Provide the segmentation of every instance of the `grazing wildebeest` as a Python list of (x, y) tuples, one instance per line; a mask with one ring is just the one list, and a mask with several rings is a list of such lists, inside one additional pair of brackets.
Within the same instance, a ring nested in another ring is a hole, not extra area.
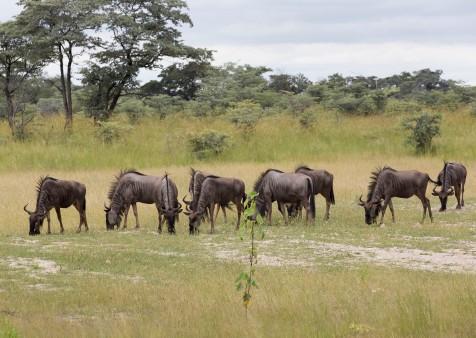
[[(321, 194), (326, 200), (326, 211), (324, 216), (324, 220), (329, 220), (329, 213), (331, 204), (335, 204), (335, 200), (333, 188), (333, 175), (325, 170), (314, 170), (304, 165), (300, 165), (295, 171), (297, 173), (301, 173), (311, 177), (313, 184), (314, 195)], [(288, 204), (288, 214), (294, 216), (298, 213), (301, 216), (302, 207), (298, 203)]]
[(242, 180), (234, 178), (227, 178), (209, 175), (198, 186), (195, 192), (198, 196), (198, 202), (195, 210), (189, 209), (187, 204), (187, 212), (184, 213), (189, 216), (189, 230), (191, 235), (197, 232), (201, 221), (208, 208), (210, 211), (211, 233), (214, 233), (214, 211), (215, 205), (228, 205), (230, 202), (236, 205), (238, 216), (236, 229), (239, 229), (239, 226), (243, 209), (243, 203), (246, 199), (245, 189), (245, 185)]
[[(383, 224), (383, 220), (387, 205), (389, 206), (392, 214), (392, 221), (395, 221), (394, 211), (391, 198), (395, 197), (402, 198), (409, 198), (415, 195), (421, 200), (423, 207), (423, 212), (422, 225), (426, 216), (427, 209), (432, 223), (433, 218), (429, 199), (425, 197), (428, 181), (435, 183), (427, 174), (415, 170), (409, 171), (397, 171), (389, 167), (385, 166), (383, 168), (379, 168), (372, 173), (370, 184), (369, 183), (367, 198), (364, 203), (361, 195), (359, 205), (365, 208), (365, 219), (367, 224), (377, 223), (376, 222), (380, 210), (382, 214), (380, 225)], [(382, 207), (381, 203), (382, 199), (384, 202)]]
[(172, 234), (176, 234), (175, 225), (175, 221), (178, 220), (178, 215), (182, 212), (181, 205), (178, 201), (178, 190), (176, 184), (170, 179), (168, 174), (165, 174), (164, 178), (161, 180), (160, 185), (158, 192), (158, 198), (156, 202), (157, 207), (159, 214), (159, 221), (158, 232), (161, 233), (162, 231), (162, 225), (165, 220), (167, 220), (168, 226), (168, 232)]
[(80, 233), (83, 222), (87, 231), (89, 230), (86, 217), (86, 188), (84, 184), (75, 181), (61, 180), (47, 176), (38, 180), (37, 191), (37, 197), (36, 208), (34, 212), (26, 210), (27, 205), (24, 206), (24, 210), (29, 214), (29, 235), (35, 235), (40, 234), (40, 227), (43, 223), (45, 216), (48, 222), (48, 234), (51, 234), (50, 223), (50, 210), (54, 207), (61, 227), (60, 233), (64, 232), (61, 215), (60, 208), (67, 208), (73, 205), (78, 210), (80, 217), (80, 223), (77, 232)]
[[(198, 204), (198, 200), (199, 196), (198, 191), (204, 179), (208, 176), (217, 176), (212, 174), (202, 172), (191, 167), (189, 172), (191, 176), (189, 186), (189, 193), (191, 197), (191, 201), (186, 201), (184, 196), (183, 201), (188, 205), (188, 209), (192, 211), (196, 210)], [(226, 224), (226, 213), (225, 208), (229, 208), (229, 204), (225, 205), (220, 205), (217, 209), (215, 219), (217, 218), (221, 206), (224, 217)], [(208, 208), (203, 217), (209, 218), (208, 213)]]
[[(466, 179), (467, 173), (466, 168), (462, 164), (456, 163), (449, 163), (445, 162), (443, 170), (439, 173), (438, 180), (437, 186), (436, 185), (433, 190), (432, 195), (439, 197), (441, 204), (440, 212), (446, 210), (447, 198), (452, 195), (455, 194), (458, 203), (456, 209), (461, 209), (464, 205), (464, 187)], [(439, 192), (435, 191), (438, 185), (441, 187)]]
[(282, 205), (286, 203), (298, 203), (306, 209), (306, 220), (309, 221), (309, 215), (313, 223), (315, 219), (315, 200), (312, 180), (309, 176), (299, 173), (287, 173), (274, 169), (269, 169), (263, 172), (254, 184), (254, 189), (258, 194), (255, 199), (256, 205), (255, 218), (258, 212), (264, 217), (267, 212), (268, 223), (271, 224), (272, 208), (272, 203), (276, 201), (283, 216), (285, 223), (288, 222)]

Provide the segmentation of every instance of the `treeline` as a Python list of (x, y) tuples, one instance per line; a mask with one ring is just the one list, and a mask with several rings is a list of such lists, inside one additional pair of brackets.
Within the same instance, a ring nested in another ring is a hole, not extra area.
[[(466, 86), (454, 80), (443, 79), (441, 70), (424, 69), (383, 78), (372, 76), (345, 77), (335, 73), (320, 81), (312, 82), (303, 74), (276, 74), (266, 66), (241, 65), (230, 63), (219, 66), (212, 66), (213, 53), (205, 48), (195, 48), (184, 44), (181, 39), (180, 26), (193, 24), (186, 12), (185, 1), (165, 2), (153, 2), (142, 0), (59, 1), (55, 0), (36, 1), (19, 0), (23, 10), (14, 20), (0, 23), (0, 81), (2, 88), (0, 99), (0, 117), (8, 123), (14, 137), (20, 139), (28, 138), (28, 127), (36, 116), (62, 113), (65, 117), (65, 129), (72, 129), (74, 113), (83, 113), (92, 118), (99, 127), (111, 127), (106, 124), (119, 111), (128, 115), (131, 123), (137, 122), (141, 116), (155, 114), (163, 117), (172, 114), (187, 114), (195, 116), (226, 116), (238, 127), (248, 131), (263, 116), (276, 113), (288, 113), (298, 118), (304, 128), (311, 126), (316, 118), (313, 107), (320, 106), (344, 115), (369, 115), (390, 112), (419, 112), (425, 107), (440, 107), (451, 110), (471, 104), (471, 110), (476, 116), (476, 87)], [(158, 79), (141, 85), (138, 80), (139, 71), (148, 69), (161, 69)], [(59, 66), (59, 76), (51, 78), (43, 75), (44, 68), (51, 64)], [(75, 69), (80, 55), (88, 55), (90, 60)], [(171, 65), (163, 68), (164, 58)], [(80, 83), (72, 82), (79, 75)]]

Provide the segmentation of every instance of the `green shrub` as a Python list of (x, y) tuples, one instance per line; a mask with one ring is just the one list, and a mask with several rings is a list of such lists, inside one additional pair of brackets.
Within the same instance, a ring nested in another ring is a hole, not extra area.
[(230, 120), (236, 127), (244, 132), (245, 136), (251, 134), (253, 131), (255, 126), (263, 115), (263, 110), (259, 104), (255, 103), (250, 100), (246, 100), (236, 103), (232, 103), (230, 108), (227, 109), (227, 114), (231, 115)]
[(202, 132), (197, 134), (191, 135), (189, 139), (189, 143), (191, 148), (190, 150), (192, 154), (199, 159), (202, 159), (211, 156), (215, 156), (219, 154), (224, 150), (227, 145), (226, 139), (230, 136), (229, 135), (213, 130), (206, 129)]
[(440, 130), (441, 114), (431, 115), (425, 112), (424, 112), (416, 116), (405, 119), (402, 123), (403, 128), (411, 131), (411, 134), (407, 138), (405, 142), (415, 148), (416, 153), (421, 154), (428, 152), (432, 147), (432, 141), (433, 137), (440, 135)]
[(316, 115), (313, 111), (308, 109), (301, 113), (299, 117), (299, 122), (302, 128), (306, 129), (310, 128), (315, 124), (316, 120)]
[(108, 144), (112, 144), (113, 142), (124, 138), (125, 134), (133, 128), (129, 125), (124, 125), (116, 121), (99, 121), (95, 124), (97, 125), (96, 134), (97, 138), (102, 142)]

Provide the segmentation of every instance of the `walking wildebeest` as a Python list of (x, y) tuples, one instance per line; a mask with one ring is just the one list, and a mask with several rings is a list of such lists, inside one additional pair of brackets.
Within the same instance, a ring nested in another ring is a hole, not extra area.
[(159, 221), (158, 232), (161, 233), (162, 231), (162, 224), (166, 219), (168, 223), (168, 232), (172, 234), (176, 234), (175, 225), (175, 221), (178, 220), (178, 215), (182, 212), (181, 205), (178, 201), (178, 190), (176, 184), (170, 179), (168, 174), (165, 174), (164, 178), (160, 182), (159, 194), (158, 199), (156, 203), (159, 214)]
[[(212, 174), (202, 172), (191, 167), (189, 172), (191, 176), (189, 186), (189, 193), (191, 197), (191, 201), (186, 201), (184, 196), (183, 200), (188, 206), (188, 210), (192, 211), (196, 210), (199, 196), (197, 192), (203, 181), (207, 176), (217, 176)], [(229, 204), (225, 205), (220, 205), (217, 209), (216, 214), (214, 218), (217, 219), (220, 208), (221, 207), (224, 217), (226, 224), (226, 213), (225, 208), (229, 208)], [(208, 212), (208, 208), (204, 216), (209, 219)]]
[(60, 208), (67, 208), (73, 205), (78, 210), (80, 217), (80, 222), (77, 231), (79, 234), (83, 222), (87, 231), (89, 230), (86, 217), (86, 187), (81, 183), (75, 181), (61, 180), (47, 176), (38, 180), (37, 191), (37, 197), (36, 208), (34, 212), (26, 210), (27, 205), (24, 206), (24, 210), (29, 214), (29, 235), (35, 235), (40, 234), (40, 227), (43, 223), (45, 216), (48, 222), (48, 234), (51, 234), (50, 223), (50, 210), (54, 207), (61, 227), (60, 233), (64, 232), (61, 215)]
[[(464, 187), (466, 179), (467, 173), (466, 168), (462, 165), (458, 163), (449, 163), (445, 162), (443, 170), (439, 173), (437, 186), (435, 186), (433, 190), (432, 195), (439, 197), (441, 204), (440, 212), (446, 210), (447, 198), (452, 195), (455, 194), (458, 203), (456, 209), (461, 209), (464, 205)], [(436, 189), (439, 185), (441, 187), (439, 192), (436, 191)]]
[(276, 201), (283, 216), (285, 223), (289, 222), (286, 217), (284, 208), (280, 207), (285, 203), (298, 203), (306, 209), (306, 221), (309, 221), (309, 215), (313, 223), (315, 220), (315, 200), (312, 180), (309, 176), (299, 173), (287, 173), (274, 169), (269, 169), (263, 172), (254, 184), (254, 189), (258, 194), (255, 199), (256, 205), (255, 218), (258, 212), (264, 217), (267, 212), (268, 222), (271, 225), (272, 207), (272, 203)]
[[(423, 225), (426, 215), (427, 208), (432, 223), (433, 218), (429, 199), (425, 197), (428, 181), (435, 183), (427, 174), (415, 170), (409, 171), (397, 171), (389, 167), (385, 166), (383, 168), (379, 168), (372, 173), (370, 184), (369, 183), (367, 198), (364, 203), (361, 195), (359, 205), (364, 207), (366, 224), (376, 223), (380, 210), (382, 214), (380, 225), (382, 224), (387, 206), (389, 206), (392, 214), (392, 221), (395, 221), (394, 211), (391, 198), (395, 197), (402, 198), (409, 198), (415, 195), (421, 200), (423, 207), (423, 214), (422, 223)], [(382, 207), (381, 203), (382, 199), (384, 203)]]
[[(313, 184), (313, 189), (315, 195), (321, 194), (326, 200), (326, 209), (324, 217), (324, 221), (329, 219), (329, 213), (331, 204), (335, 204), (335, 200), (333, 188), (333, 175), (325, 170), (314, 170), (304, 165), (300, 165), (295, 171), (297, 173), (301, 173), (311, 177)], [(292, 204), (288, 205), (288, 214), (294, 216), (298, 213), (300, 218), (302, 209), (302, 208), (297, 202)]]
[(208, 208), (210, 212), (211, 233), (214, 233), (214, 211), (215, 205), (228, 205), (230, 202), (235, 204), (237, 209), (238, 217), (236, 229), (239, 229), (239, 226), (243, 209), (243, 203), (246, 199), (245, 189), (245, 185), (242, 180), (234, 178), (227, 178), (209, 175), (198, 186), (195, 192), (198, 196), (198, 202), (195, 210), (188, 209), (188, 204), (187, 207), (188, 211), (184, 213), (189, 216), (189, 230), (191, 235), (197, 232), (201, 221)]
[[(116, 181), (112, 183), (108, 195), (111, 202), (109, 207), (105, 205), (106, 219), (106, 226), (108, 230), (120, 225), (122, 216), (124, 213), (124, 222), (123, 229), (127, 228), (127, 217), (130, 206), (132, 206), (136, 221), (136, 228), (140, 228), (138, 217), (136, 203), (156, 204), (159, 222), (158, 231), (161, 232), (161, 216), (168, 217), (174, 212), (176, 216), (181, 211), (181, 207), (179, 203), (175, 204), (175, 201), (171, 202), (174, 198), (176, 199), (175, 184), (170, 184), (171, 180), (169, 178), (165, 181), (170, 185), (162, 187), (162, 182), (165, 177), (145, 175), (132, 169), (130, 170), (122, 171), (119, 176), (116, 176)], [(169, 223), (169, 232), (173, 233), (174, 229), (171, 228)], [(166, 204), (164, 196), (170, 196)], [(163, 189), (168, 189), (169, 195), (167, 195)], [(170, 207), (170, 212), (166, 210)]]

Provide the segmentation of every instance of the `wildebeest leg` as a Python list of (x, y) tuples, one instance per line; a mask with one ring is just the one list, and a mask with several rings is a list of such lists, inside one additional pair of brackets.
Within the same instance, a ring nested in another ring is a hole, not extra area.
[(47, 234), (51, 234), (50, 225), (50, 211), (48, 211), (46, 215), (48, 225), (48, 229)]
[(464, 205), (464, 193), (465, 177), (462, 181), (461, 186), (461, 207), (465, 206)]
[[(129, 203), (128, 205), (125, 206), (124, 217), (124, 221), (122, 229), (128, 228), (127, 227), (127, 220), (128, 214), (130, 207)], [(119, 227), (119, 224), (118, 225)]]
[(460, 184), (458, 184), (454, 186), (454, 193), (457, 200), (457, 205), (456, 209), (461, 209), (460, 196), (461, 192), (461, 188)]
[(392, 222), (395, 222), (395, 218), (393, 205), (391, 200), (391, 198), (389, 202), (389, 206), (392, 216)]
[(285, 224), (288, 224), (288, 218), (287, 220), (285, 209), (286, 209), (283, 203), (278, 201), (277, 200), (278, 208), (278, 209), (282, 215), (284, 220)]
[[(60, 233), (64, 233), (64, 228), (62, 222), (61, 214), (60, 209), (59, 207), (55, 207), (55, 209), (60, 225)], [(48, 233), (52, 233), (50, 231), (50, 222), (48, 222)]]
[(331, 201), (329, 197), (326, 197), (326, 209), (324, 218), (325, 222), (327, 220), (329, 220), (329, 216), (330, 212)]
[[(383, 221), (386, 210), (388, 204), (391, 203), (391, 197), (389, 197), (387, 196), (384, 201), (384, 203), (382, 209), (382, 214), (380, 224), (381, 226), (383, 223)], [(392, 211), (393, 207), (393, 205), (391, 209)], [(393, 215), (393, 212), (392, 213)]]
[(158, 228), (158, 232), (159, 234), (162, 233), (162, 226), (165, 221), (165, 216), (164, 216), (159, 213), (158, 216), (159, 223)]
[(210, 233), (213, 234), (214, 232), (214, 212), (215, 204), (213, 203), (211, 203), (209, 207), (210, 209), (210, 217), (211, 229)]
[(419, 199), (421, 200), (423, 207), (423, 213), (422, 224), (424, 224), (424, 221), (426, 217), (426, 211), (428, 210), (429, 215), (431, 222), (433, 222), (433, 218), (431, 208), (429, 199), (424, 196)]
[(79, 204), (78, 203), (74, 203), (74, 207), (76, 208), (79, 213), (80, 218), (80, 222), (77, 230), (77, 234), (81, 232), (81, 228), (83, 223), (85, 224), (86, 231), (88, 231), (89, 230), (86, 218), (86, 213), (83, 206), (84, 206), (84, 200), (83, 203)]
[(240, 200), (239, 202), (238, 200), (238, 205), (236, 202), (235, 204), (237, 208), (238, 218), (236, 229), (237, 230), (239, 230), (241, 218), (241, 215), (243, 211), (243, 205)]
[(136, 228), (140, 228), (138, 216), (137, 210), (137, 206), (136, 203), (132, 203), (133, 212), (135, 217), (136, 223), (135, 229)]
[(433, 218), (432, 214), (431, 207), (429, 199), (425, 197), (427, 204), (428, 211), (431, 222), (432, 224), (433, 222)]
[(271, 225), (272, 209), (272, 200), (271, 202), (267, 201), (266, 204), (267, 204), (267, 208), (268, 216), (267, 214), (268, 220), (268, 224)]

